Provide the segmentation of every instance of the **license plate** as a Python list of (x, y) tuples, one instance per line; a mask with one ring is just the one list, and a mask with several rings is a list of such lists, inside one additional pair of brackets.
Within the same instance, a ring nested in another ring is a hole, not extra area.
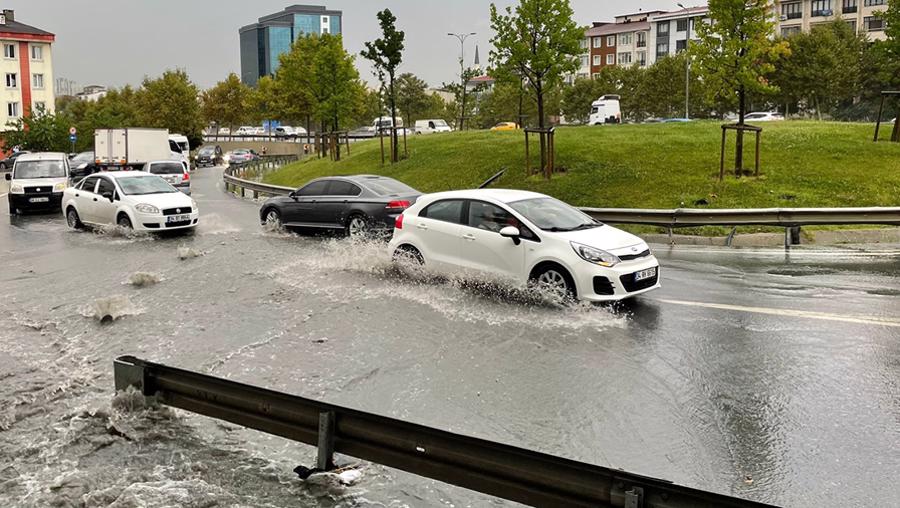
[(167, 223), (179, 222), (183, 222), (191, 220), (190, 219), (190, 215), (175, 215), (173, 216), (168, 216), (167, 219)]
[(635, 272), (634, 277), (634, 281), (637, 282), (655, 277), (657, 274), (657, 267), (651, 268)]
[(38, 197), (36, 198), (30, 198), (29, 201), (31, 203), (40, 203), (49, 202), (49, 197)]

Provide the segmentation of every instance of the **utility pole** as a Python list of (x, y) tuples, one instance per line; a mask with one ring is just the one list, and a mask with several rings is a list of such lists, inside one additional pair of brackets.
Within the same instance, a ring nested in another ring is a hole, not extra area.
[(689, 49), (691, 34), (691, 20), (690, 13), (686, 7), (680, 3), (676, 4), (687, 12), (687, 16), (687, 22), (685, 48), (686, 69), (685, 76), (686, 74), (685, 91), (685, 119), (690, 119), (689, 110), (690, 78), (690, 60)]
[(466, 97), (466, 89), (467, 85), (465, 77), (464, 58), (464, 42), (468, 37), (477, 35), (473, 32), (471, 33), (463, 34), (447, 33), (448, 36), (456, 37), (459, 40), (461, 48), (460, 53), (460, 67), (461, 91), (461, 103), (460, 105), (461, 109), (460, 120), (458, 130), (462, 131), (464, 127), (466, 103), (465, 99)]

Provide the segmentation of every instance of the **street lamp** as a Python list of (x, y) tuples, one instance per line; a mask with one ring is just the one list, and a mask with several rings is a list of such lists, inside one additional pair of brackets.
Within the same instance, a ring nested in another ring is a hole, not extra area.
[[(685, 119), (689, 119), (689, 101), (690, 85), (689, 81), (690, 77), (690, 57), (688, 52), (691, 34), (691, 19), (690, 14), (688, 11), (687, 22), (685, 48), (686, 67), (685, 100)], [(688, 10), (682, 3), (677, 3), (677, 6), (687, 11)]]
[(458, 39), (461, 47), (460, 54), (460, 64), (461, 94), (461, 113), (459, 126), (458, 130), (462, 131), (464, 126), (466, 88), (467, 84), (465, 79), (464, 60), (464, 42), (468, 37), (477, 35), (473, 32), (471, 33), (462, 33), (458, 34), (454, 33), (448, 33), (447, 35)]

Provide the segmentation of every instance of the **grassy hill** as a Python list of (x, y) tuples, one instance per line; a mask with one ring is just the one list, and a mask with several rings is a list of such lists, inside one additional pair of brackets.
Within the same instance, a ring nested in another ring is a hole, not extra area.
[[(726, 176), (725, 182), (717, 182), (721, 130), (719, 122), (707, 122), (559, 128), (556, 135), (557, 165), (568, 169), (548, 181), (536, 176), (525, 177), (524, 133), (476, 131), (410, 137), (408, 159), (396, 164), (382, 164), (378, 140), (352, 144), (351, 155), (338, 162), (313, 159), (295, 163), (267, 176), (266, 182), (298, 187), (314, 177), (365, 173), (392, 176), (426, 193), (477, 186), (504, 166), (508, 172), (493, 187), (526, 189), (548, 194), (578, 206), (646, 208), (707, 207), (711, 208), (859, 206), (900, 206), (900, 143), (872, 143), (873, 124), (790, 121), (763, 124), (760, 178)], [(753, 167), (752, 138), (747, 136), (746, 165)], [(733, 158), (733, 133), (729, 134), (726, 169)]]

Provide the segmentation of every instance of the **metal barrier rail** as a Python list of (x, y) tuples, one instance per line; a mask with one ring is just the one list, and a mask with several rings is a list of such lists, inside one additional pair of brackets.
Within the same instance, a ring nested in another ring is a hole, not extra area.
[(277, 168), (300, 159), (295, 155), (287, 155), (285, 156), (268, 156), (252, 161), (231, 165), (226, 168), (223, 175), (223, 179), (226, 191), (230, 192), (234, 189), (239, 189), (240, 195), (244, 197), (247, 191), (251, 191), (255, 200), (261, 195), (268, 195), (273, 196), (290, 194), (295, 188), (265, 184), (235, 176), (249, 171), (260, 172)]
[(460, 435), (407, 422), (145, 361), (127, 355), (114, 361), (116, 391), (132, 387), (164, 404), (318, 447), (318, 470), (333, 469), (332, 454), (337, 452), (498, 497), (535, 506), (660, 508), (703, 507), (760, 507), (764, 504), (677, 485), (671, 482), (575, 461), (481, 439)]

